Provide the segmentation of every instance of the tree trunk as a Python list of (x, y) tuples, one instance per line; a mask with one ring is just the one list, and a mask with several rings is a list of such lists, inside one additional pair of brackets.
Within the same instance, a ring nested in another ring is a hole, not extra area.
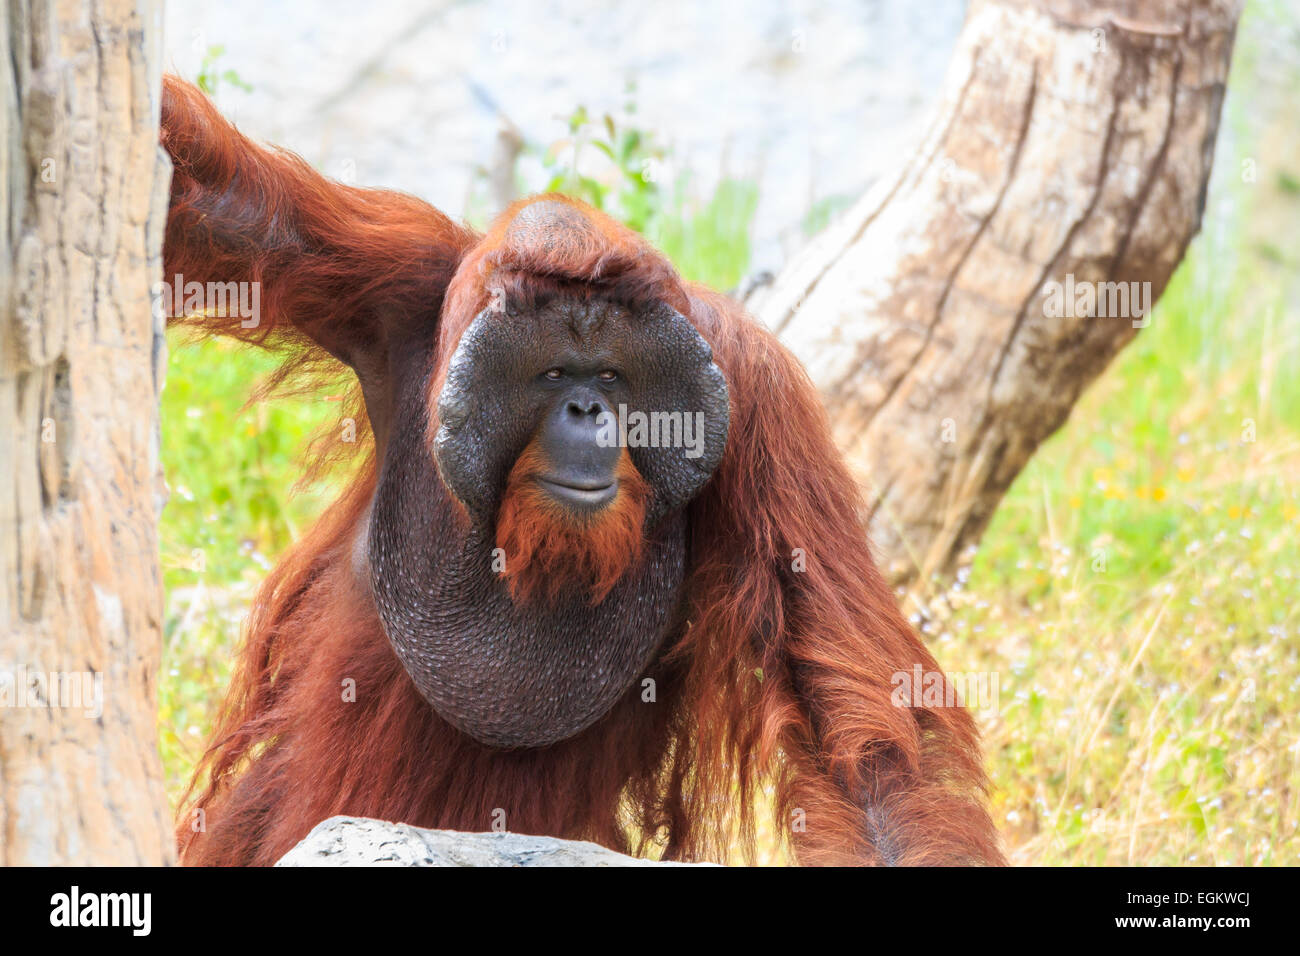
[(160, 864), (174, 857), (157, 743), (156, 706), (162, 607), (156, 529), (161, 497), (157, 398), (166, 359), (161, 322), (152, 317), (149, 288), (161, 271), (161, 240), (170, 170), (157, 144), (160, 79), (160, 9), (152, 0), (18, 0), (0, 7), (0, 32), (10, 53), (0, 74), (5, 136), (0, 148), (0, 187), (5, 215), (0, 240), (0, 474), (15, 476), (0, 502), (0, 864)]
[(1085, 293), (1092, 283), (1148, 283), (1149, 303), (1160, 295), (1200, 224), (1239, 7), (1237, 0), (973, 0), (935, 121), (914, 156), (907, 157), (894, 178), (880, 183), (748, 304), (797, 354), (823, 392), (837, 438), (867, 490), (872, 538), (892, 580), (914, 589), (950, 572), (983, 531), (1000, 499), (1039, 444), (1064, 422), (1082, 391), (1147, 321), (1130, 302), (1124, 311), (1117, 286), (1097, 288), (1106, 307), (1089, 318)]

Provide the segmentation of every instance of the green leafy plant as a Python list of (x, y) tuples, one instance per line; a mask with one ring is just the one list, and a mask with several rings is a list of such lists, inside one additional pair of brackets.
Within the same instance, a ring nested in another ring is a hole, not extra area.
[(723, 175), (710, 195), (701, 195), (689, 174), (672, 175), (671, 152), (650, 132), (637, 127), (634, 88), (630, 88), (622, 120), (610, 114), (594, 117), (581, 105), (566, 118), (567, 135), (545, 147), (527, 146), (524, 153), (538, 158), (547, 177), (543, 191), (569, 194), (616, 218), (643, 235), (664, 252), (686, 278), (725, 290), (735, 286), (744, 275), (750, 260), (750, 232), (759, 196), (755, 183)]
[(220, 70), (216, 63), (226, 52), (225, 45), (209, 45), (202, 59), (199, 71), (195, 81), (197, 86), (209, 96), (215, 96), (220, 83), (225, 82), (247, 93), (252, 91), (253, 87), (242, 79), (234, 69)]

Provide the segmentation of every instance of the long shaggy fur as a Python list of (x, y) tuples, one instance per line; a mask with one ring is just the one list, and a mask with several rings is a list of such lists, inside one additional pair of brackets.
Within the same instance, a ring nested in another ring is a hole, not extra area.
[[(506, 227), (524, 205), (512, 206), (484, 238), (459, 228), (417, 200), (328, 184), (298, 159), (254, 146), (221, 120), (196, 90), (168, 80), (163, 139), (178, 161), (164, 258), (189, 279), (259, 277), (275, 290), (263, 299), (268, 325), (252, 334), (214, 316), (189, 319), (204, 334), (233, 334), (265, 346), (290, 345), (307, 364), (346, 352), (360, 337), (383, 334), (383, 316), (439, 313), (439, 342), (431, 389), (435, 396), (457, 340), (490, 296), (504, 290), (517, 300), (564, 291), (627, 302), (666, 301), (691, 320), (711, 346), (730, 387), (731, 421), (727, 452), (713, 478), (689, 508), (688, 604), (684, 634), (650, 668), (659, 703), (646, 707), (636, 686), (605, 718), (575, 738), (538, 750), (496, 751), (477, 744), (441, 720), (417, 692), (390, 648), (354, 559), (376, 480), (374, 455), (362, 455), (345, 493), (282, 559), (258, 594), (226, 702), (177, 821), (183, 861), (192, 864), (270, 864), (328, 815), (345, 813), (442, 828), (483, 831), (503, 809), (511, 830), (593, 840), (624, 852), (658, 851), (670, 859), (736, 859), (752, 849), (756, 798), (771, 790), (778, 826), (800, 863), (1001, 863), (996, 834), (982, 804), (985, 781), (974, 722), (962, 707), (894, 706), (891, 675), (939, 667), (908, 625), (868, 551), (857, 489), (834, 445), (816, 390), (789, 352), (726, 297), (683, 283), (642, 238), (571, 199), (576, 225), (557, 242)], [(526, 506), (506, 518), (506, 532), (523, 540), (538, 535)], [(806, 570), (795, 570), (794, 549), (806, 553)]]

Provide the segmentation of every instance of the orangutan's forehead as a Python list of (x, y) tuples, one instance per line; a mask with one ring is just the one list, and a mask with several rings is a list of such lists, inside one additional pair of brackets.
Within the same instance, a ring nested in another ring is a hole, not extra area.
[(620, 335), (626, 331), (631, 317), (630, 311), (626, 306), (603, 299), (574, 296), (559, 296), (538, 310), (537, 318), (545, 334), (560, 334), (576, 344), (587, 347), (593, 347), (613, 335)]

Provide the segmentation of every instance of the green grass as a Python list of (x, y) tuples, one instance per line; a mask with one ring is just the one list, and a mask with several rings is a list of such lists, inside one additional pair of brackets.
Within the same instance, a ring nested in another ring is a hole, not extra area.
[[(1295, 21), (1278, 3), (1256, 3), (1242, 25), (1225, 128), (1234, 130), (1237, 153), (1222, 153), (1204, 233), (1196, 240), (1145, 330), (1080, 401), (1068, 423), (1039, 451), (1010, 491), (985, 535), (967, 580), (942, 598), (924, 632), (949, 670), (998, 672), (1001, 707), (984, 725), (995, 815), (1015, 862), (1050, 864), (1296, 864), (1300, 807), (1300, 491), (1300, 271), (1300, 139), (1284, 111), (1269, 113), (1254, 90), (1255, 35)], [(163, 402), (164, 460), (173, 495), (161, 522), (167, 606), (160, 734), (170, 794), (179, 795), (222, 695), (247, 602), (269, 566), (330, 498), (320, 485), (291, 497), (305, 438), (337, 420), (337, 408), (324, 393), (239, 409), (274, 363), (265, 355), (216, 343), (174, 345)], [(686, 180), (669, 190), (638, 176), (646, 159), (665, 155), (649, 137), (604, 125), (613, 173), (581, 185), (585, 199), (624, 217), (656, 239), (687, 276), (727, 289), (745, 274), (756, 188), (725, 177), (711, 196), (692, 196)], [(1259, 155), (1264, 172), (1251, 184), (1235, 174), (1239, 155)], [(817, 209), (808, 218), (820, 225), (829, 210)], [(576, 114), (575, 135), (591, 121)]]
[(1261, 289), (1277, 289), (1266, 264), (1244, 256), (1222, 298), (1201, 285), (1223, 259), (1208, 236), (1194, 248), (1146, 329), (1076, 408), (1068, 425), (1043, 447), (1009, 493), (985, 536), (965, 587), (950, 597), (951, 614), (932, 626), (938, 657), (951, 669), (999, 672), (1002, 708), (985, 728), (997, 811), (1017, 861), (1034, 863), (1257, 864), (1300, 862), (1297, 692), (1300, 568), (1300, 395), (1279, 370), (1300, 368), (1300, 314)]
[[(1215, 194), (1230, 201), (1209, 218), (1145, 329), (1076, 407), (1068, 424), (1039, 451), (1004, 500), (983, 540), (965, 588), (950, 597), (951, 614), (932, 625), (938, 658), (952, 669), (1000, 672), (1001, 709), (985, 728), (997, 815), (1016, 861), (1041, 864), (1295, 864), (1300, 861), (1300, 724), (1296, 704), (1300, 678), (1300, 353), (1300, 260), (1300, 198), (1288, 185), (1300, 171), (1297, 131), (1287, 121), (1250, 123), (1230, 112), (1241, 150), (1283, 169), (1250, 183), (1241, 180), (1233, 154), (1220, 152)], [(1249, 10), (1233, 78), (1237, 109), (1250, 109), (1258, 7)]]
[(170, 496), (161, 521), (161, 559), (166, 593), (164, 674), (160, 686), (160, 740), (169, 795), (175, 800), (183, 790), (228, 683), (230, 664), (251, 597), (277, 556), (314, 519), (328, 499), (328, 489), (319, 486), (290, 494), (300, 475), (302, 451), (311, 435), (337, 417), (337, 406), (323, 394), (244, 407), (256, 388), (279, 364), (270, 354), (219, 340), (189, 345), (173, 332), (166, 385), (162, 395), (163, 455)]

